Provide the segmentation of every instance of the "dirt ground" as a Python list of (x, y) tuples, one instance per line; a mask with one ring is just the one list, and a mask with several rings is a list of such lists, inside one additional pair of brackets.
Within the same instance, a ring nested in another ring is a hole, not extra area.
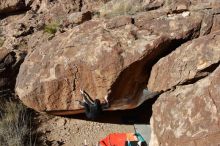
[(96, 146), (99, 140), (105, 138), (108, 134), (118, 132), (118, 133), (123, 132), (134, 132), (134, 127), (133, 125), (125, 124), (116, 124), (108, 123), (96, 122), (79, 119), (70, 118), (56, 117), (51, 116), (44, 119), (38, 130), (39, 131), (44, 135), (44, 138), (42, 139), (44, 144), (41, 145), (56, 146), (84, 146), (85, 142), (88, 146)]
[(85, 114), (82, 114), (66, 117), (53, 116), (45, 114), (42, 114), (37, 118), (41, 124), (40, 124), (38, 129), (39, 133), (42, 133), (43, 137), (42, 141), (44, 141), (42, 145), (51, 146), (84, 146), (85, 142), (89, 146), (96, 146), (99, 141), (107, 136), (108, 134), (113, 133), (135, 132), (134, 128), (134, 124), (149, 124), (150, 119), (152, 112), (152, 105), (156, 99), (152, 99), (135, 109), (122, 111), (117, 111), (105, 112), (95, 121), (89, 121), (85, 116)]

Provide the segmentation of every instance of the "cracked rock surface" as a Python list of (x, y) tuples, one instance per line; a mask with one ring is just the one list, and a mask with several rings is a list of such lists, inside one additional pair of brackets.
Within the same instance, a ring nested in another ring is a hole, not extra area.
[(153, 115), (151, 121), (151, 125), (153, 130), (151, 142), (151, 146), (160, 145), (184, 145), (197, 146), (218, 145), (220, 137), (220, 124), (219, 126), (220, 118), (220, 100), (219, 96), (220, 92), (220, 69), (219, 65), (220, 57), (219, 59), (220, 43), (220, 33), (218, 32), (190, 41), (181, 46), (169, 55), (163, 58), (157, 63), (153, 67), (148, 85), (149, 89), (156, 91), (165, 91), (158, 99), (153, 106)]
[(184, 84), (192, 84), (201, 78), (209, 75), (215, 68), (219, 66), (220, 60), (220, 40), (219, 42), (220, 36), (220, 32), (216, 32), (206, 36), (195, 39), (184, 44), (167, 56), (159, 60), (153, 67), (150, 78), (149, 77), (148, 88), (152, 91), (158, 91), (156, 92), (165, 91), (171, 89), (176, 86)]
[(175, 90), (166, 92), (161, 95), (156, 102), (153, 107), (153, 116), (151, 121), (153, 132), (151, 136), (151, 146), (162, 145), (182, 145), (199, 146), (218, 145), (220, 136), (220, 128), (219, 124), (220, 120), (220, 112), (219, 114), (220, 106), (220, 100), (219, 96), (220, 92), (219, 88), (220, 86), (220, 67), (219, 67), (208, 76), (204, 78), (193, 84), (178, 86)]
[[(144, 101), (143, 89), (146, 83), (148, 75), (145, 66), (164, 52), (168, 51), (174, 41), (191, 39), (198, 36), (200, 27), (202, 21), (202, 17), (200, 13), (196, 13), (183, 18), (182, 14), (175, 16), (164, 16), (148, 23), (148, 27), (152, 32), (143, 27), (125, 23), (125, 25), (111, 29), (106, 28), (106, 23), (110, 23), (112, 19), (104, 21), (98, 19), (94, 20), (88, 21), (65, 32), (56, 36), (50, 41), (37, 46), (26, 58), (20, 69), (16, 85), (16, 90), (21, 100), (27, 105), (39, 111), (71, 111), (80, 109), (76, 100), (81, 100), (80, 89), (86, 90), (91, 97), (100, 99), (102, 102), (104, 97), (108, 96), (111, 105), (110, 109), (128, 109), (136, 107)], [(159, 27), (162, 21), (163, 25)], [(161, 27), (163, 31), (160, 31)]]

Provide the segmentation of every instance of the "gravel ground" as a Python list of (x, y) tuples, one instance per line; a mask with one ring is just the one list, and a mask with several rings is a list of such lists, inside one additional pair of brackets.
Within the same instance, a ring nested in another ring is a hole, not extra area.
[(41, 124), (37, 131), (41, 132), (44, 136), (42, 140), (43, 142), (42, 146), (43, 145), (52, 146), (84, 146), (85, 141), (86, 142), (88, 146), (96, 146), (99, 140), (105, 138), (108, 134), (118, 132), (118, 133), (123, 132), (134, 132), (134, 127), (131, 123), (131, 125), (127, 124), (117, 124), (98, 122), (89, 121), (81, 119), (67, 118), (55, 116), (40, 115), (39, 120), (41, 120)]
[(86, 140), (87, 146), (96, 146), (98, 141), (104, 138), (111, 133), (116, 133), (135, 132), (134, 124), (137, 125), (137, 124), (148, 125), (150, 121), (151, 113), (152, 109), (152, 105), (154, 102), (154, 100), (150, 100), (149, 102), (146, 102), (139, 107), (135, 109), (131, 110), (119, 111), (104, 112), (99, 119), (96, 120), (96, 122), (92, 121), (88, 121), (84, 114), (76, 115), (69, 117), (50, 116), (46, 114), (40, 114), (37, 119), (40, 123), (38, 130), (43, 136), (43, 140), (42, 138), (43, 144), (41, 145), (52, 146), (83, 146)]

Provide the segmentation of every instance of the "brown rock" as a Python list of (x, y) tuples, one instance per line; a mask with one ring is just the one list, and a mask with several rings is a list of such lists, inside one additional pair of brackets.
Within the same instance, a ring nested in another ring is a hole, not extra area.
[[(38, 12), (39, 13), (44, 13), (49, 12), (53, 15), (51, 16), (55, 18), (56, 15), (57, 17), (61, 18), (60, 19), (66, 15), (63, 14), (78, 12), (84, 12), (88, 11), (93, 12), (97, 12), (99, 8), (107, 2), (110, 0), (82, 0), (84, 1), (78, 0), (68, 0), (56, 1), (40, 0), (36, 0), (28, 3), (33, 3), (31, 5), (32, 9)], [(28, 2), (28, 1), (26, 2), (27, 4)]]
[(214, 16), (212, 11), (205, 11), (204, 14), (203, 21), (201, 27), (200, 34), (201, 36), (206, 35), (210, 33), (213, 26), (213, 18)]
[(128, 24), (131, 24), (132, 22), (132, 18), (129, 16), (116, 16), (118, 17), (113, 17), (115, 18), (111, 19), (111, 21), (107, 21), (106, 26), (108, 29), (114, 29), (119, 27), (124, 26)]
[(214, 16), (214, 20), (213, 25), (211, 30), (212, 32), (220, 30), (220, 14)]
[(32, 10), (37, 11), (39, 13), (43, 13), (52, 12), (52, 15), (61, 16), (63, 16), (64, 13), (73, 12), (79, 11), (80, 9), (80, 0), (74, 0), (76, 1), (68, 0), (57, 1), (41, 0), (34, 0), (32, 4), (31, 3)]
[(35, 1), (33, 0), (25, 0), (25, 4), (29, 6)]
[(106, 3), (112, 0), (94, 0), (96, 1), (92, 0), (83, 0), (81, 6), (82, 4), (81, 11), (85, 11), (98, 12), (101, 7)]
[(219, 123), (220, 117), (219, 95), (220, 75), (220, 54), (219, 50), (220, 42), (220, 33), (219, 31), (212, 34), (205, 36), (199, 38), (184, 44), (167, 56), (163, 58), (153, 67), (148, 85), (149, 89), (155, 91), (167, 91), (161, 95), (153, 106), (153, 113), (151, 121), (151, 125), (153, 130), (151, 137), (151, 146), (167, 145), (172, 146), (186, 146), (184, 145), (197, 146), (218, 145), (220, 137), (220, 127)]
[(79, 24), (89, 20), (92, 18), (92, 13), (89, 11), (85, 12), (77, 12), (73, 13), (68, 16), (68, 22), (70, 23)]
[[(121, 15), (130, 14), (134, 14), (138, 12), (143, 11), (146, 9), (150, 9), (156, 7), (154, 4), (150, 3), (150, 1), (146, 0), (111, 0), (101, 7), (100, 6), (99, 13), (100, 11), (100, 16), (109, 17), (111, 17)], [(150, 8), (146, 7), (150, 4), (152, 4), (152, 5), (148, 7)], [(156, 0), (157, 1), (162, 1), (160, 0)], [(155, 0), (154, 1), (152, 2), (155, 2)]]
[(22, 62), (24, 58), (24, 54), (22, 52), (16, 51), (18, 52), (12, 51), (10, 51), (5, 48), (0, 48), (0, 90), (5, 89), (9, 89), (9, 88), (13, 90), (15, 85), (16, 76), (18, 73), (19, 67)]
[[(46, 43), (42, 43), (37, 45), (35, 50), (30, 53), (22, 65), (17, 79), (16, 90), (21, 100), (27, 105), (39, 111), (49, 111), (54, 113), (61, 112), (61, 114), (72, 114), (83, 111), (77, 111), (82, 109), (76, 100), (81, 100), (79, 89), (83, 89), (90, 94), (92, 98), (97, 98), (103, 101), (104, 96), (107, 96), (111, 104), (110, 110), (134, 108), (150, 97), (146, 97), (143, 92), (147, 80), (148, 74), (145, 67), (152, 62), (158, 56), (165, 51), (169, 50), (173, 41), (183, 40), (198, 36), (198, 32), (200, 28), (202, 18), (199, 13), (192, 13), (194, 14), (186, 17), (181, 14), (176, 16), (165, 16), (161, 19), (156, 19), (153, 21), (145, 22), (155, 30), (150, 32), (146, 29), (137, 27), (132, 24), (128, 24), (114, 29), (107, 29), (106, 24), (114, 23), (114, 19), (110, 19), (109, 23), (101, 20), (91, 20), (84, 23), (56, 36), (50, 41)], [(161, 27), (151, 26), (161, 22), (165, 23), (162, 27), (166, 30), (166, 33), (160, 33)]]
[(215, 32), (217, 33), (202, 37), (187, 43), (181, 46), (172, 53), (166, 57), (161, 59), (153, 68), (151, 74), (148, 84), (148, 88), (153, 91), (166, 91), (173, 88), (178, 85), (186, 84), (192, 82), (194, 82), (199, 79), (206, 76), (219, 64), (220, 60), (220, 52), (219, 48), (220, 44), (220, 32)]
[(0, 58), (1, 63), (4, 59), (6, 55), (7, 56), (10, 52), (10, 51), (3, 47), (2, 46), (0, 53), (1, 51)]
[(57, 1), (41, 0), (34, 0), (30, 7), (31, 7), (31, 12), (33, 12), (33, 16), (35, 20), (32, 20), (32, 23), (35, 22), (39, 25), (40, 23), (47, 24), (51, 23), (55, 23), (59, 25), (66, 23), (68, 15), (72, 13), (79, 12), (81, 8), (80, 4), (80, 0), (74, 0), (76, 1), (68, 0)]
[(176, 13), (179, 12), (177, 13), (182, 12), (188, 10), (190, 5), (190, 0), (167, 0), (166, 2), (166, 6), (169, 8), (172, 13)]
[(26, 51), (28, 50), (27, 44), (26, 46), (28, 40), (27, 39), (27, 35), (28, 37), (30, 36), (37, 30), (38, 24), (36, 24), (37, 21), (36, 16), (34, 19), (33, 14), (28, 13), (27, 11), (26, 15), (24, 14), (9, 16), (1, 21), (0, 22), (1, 26), (0, 29), (2, 30), (0, 34), (1, 35), (4, 37), (4, 42), (3, 47), (4, 47), (10, 50), (17, 49), (15, 50)]
[[(182, 86), (178, 86), (174, 91), (170, 91), (162, 94), (153, 106), (153, 116), (151, 121), (153, 132), (150, 146), (157, 146), (161, 145), (178, 146), (218, 146), (220, 141), (220, 105), (220, 92), (219, 88), (220, 82), (220, 68), (218, 65), (218, 68), (206, 78), (200, 80), (194, 84), (191, 84)], [(219, 47), (217, 44), (215, 47)], [(208, 44), (208, 46), (212, 44)]]
[(218, 0), (200, 0), (202, 1), (194, 0), (190, 0), (191, 5), (189, 9), (192, 10), (197, 10), (212, 9), (219, 9), (220, 5), (220, 1)]
[(0, 0), (0, 11), (1, 15), (3, 12), (3, 14), (5, 13), (14, 12), (19, 10), (25, 7), (25, 3), (24, 0)]
[(163, 6), (165, 2), (165, 0), (150, 0), (152, 1), (145, 0), (144, 3), (144, 9), (147, 11), (154, 10), (159, 8)]
[[(135, 25), (141, 29), (147, 30), (154, 33), (164, 35), (168, 35), (173, 38), (179, 39), (180, 38), (184, 35), (188, 36), (187, 33), (189, 29), (194, 32), (193, 34), (195, 35), (199, 35), (199, 32), (197, 32), (200, 28), (199, 29), (201, 23), (202, 17), (203, 15), (200, 13), (189, 13), (171, 14), (167, 16), (165, 11), (159, 13), (156, 11), (157, 12), (153, 12), (152, 15), (148, 15), (144, 16), (138, 15), (138, 18), (136, 22), (135, 20)], [(180, 28), (183, 31), (179, 31)], [(194, 37), (196, 36), (191, 36)]]
[(136, 15), (134, 19), (135, 21), (135, 25), (137, 25), (139, 27), (143, 27), (146, 23), (146, 22), (148, 23), (152, 20), (157, 19), (161, 17), (166, 17), (166, 16), (168, 12), (167, 10), (155, 10), (153, 11), (145, 12), (141, 12), (137, 14)]

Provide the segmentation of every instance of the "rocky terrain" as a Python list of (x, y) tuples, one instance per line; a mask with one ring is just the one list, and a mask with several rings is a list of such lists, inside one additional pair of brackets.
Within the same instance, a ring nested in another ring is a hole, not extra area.
[[(91, 145), (95, 145), (97, 141), (112, 132), (128, 132), (133, 130), (131, 125), (124, 125), (89, 121), (77, 119), (77, 114), (84, 112), (78, 101), (82, 101), (80, 90), (84, 90), (94, 99), (104, 102), (104, 98), (108, 98), (110, 105), (109, 111), (134, 109), (154, 97), (153, 110), (151, 118), (151, 126), (152, 130), (150, 146), (218, 146), (220, 142), (220, 66), (220, 0), (9, 0), (0, 0), (0, 90), (11, 89), (25, 105), (43, 114), (37, 118), (41, 123), (39, 129), (42, 133), (46, 145), (81, 145), (86, 136)], [(64, 116), (74, 115), (74, 118), (66, 117), (48, 117), (44, 114)], [(88, 133), (88, 129), (96, 133)], [(100, 133), (96, 131), (104, 131)]]

